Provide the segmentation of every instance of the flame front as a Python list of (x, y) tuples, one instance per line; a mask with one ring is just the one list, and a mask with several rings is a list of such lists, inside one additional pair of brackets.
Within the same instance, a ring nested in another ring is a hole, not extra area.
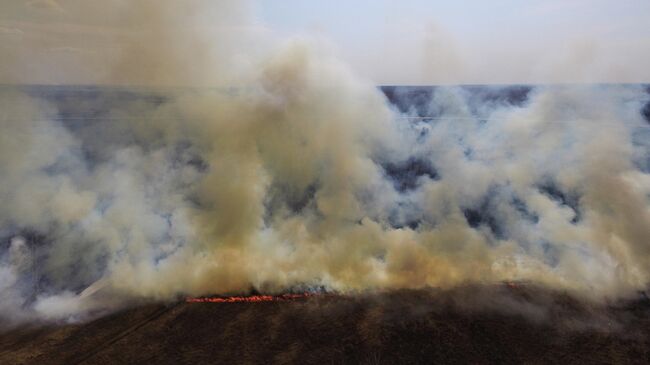
[(184, 300), (188, 303), (227, 303), (250, 302), (264, 302), (283, 301), (287, 301), (310, 297), (314, 295), (310, 293), (301, 293), (297, 294), (267, 295), (238, 296), (222, 297), (189, 297)]

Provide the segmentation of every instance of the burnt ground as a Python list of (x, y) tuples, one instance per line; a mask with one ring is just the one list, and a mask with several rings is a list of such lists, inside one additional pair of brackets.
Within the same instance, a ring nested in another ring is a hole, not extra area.
[(528, 286), (499, 285), (495, 286), (469, 286), (448, 291), (434, 290), (406, 290), (350, 296), (322, 295), (291, 301), (252, 303), (187, 303), (149, 304), (132, 307), (83, 324), (23, 325), (0, 334), (0, 364), (261, 364), (266, 363), (289, 364), (398, 364), (402, 363), (469, 364), (557, 364), (650, 364), (650, 303), (646, 297), (600, 304), (579, 300), (565, 293)]

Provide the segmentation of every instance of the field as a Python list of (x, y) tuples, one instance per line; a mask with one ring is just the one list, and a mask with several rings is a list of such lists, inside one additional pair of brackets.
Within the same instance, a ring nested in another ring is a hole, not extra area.
[(84, 324), (75, 324), (20, 327), (0, 335), (0, 364), (236, 364), (240, 363), (365, 364), (432, 363), (487, 364), (527, 363), (641, 364), (650, 362), (650, 302), (643, 298), (602, 305), (591, 304), (562, 293), (526, 285), (505, 284), (497, 286), (468, 286), (448, 291), (436, 290), (406, 290), (350, 296), (320, 295), (295, 300), (254, 303), (188, 303), (183, 300), (173, 303), (136, 306)]

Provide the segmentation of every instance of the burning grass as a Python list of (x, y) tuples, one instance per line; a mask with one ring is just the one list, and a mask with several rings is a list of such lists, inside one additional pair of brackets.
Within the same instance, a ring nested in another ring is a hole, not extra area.
[(243, 303), (267, 302), (286, 301), (291, 301), (311, 297), (317, 295), (313, 293), (299, 293), (297, 294), (265, 295), (236, 296), (220, 297), (189, 297), (185, 299), (185, 302), (190, 303)]

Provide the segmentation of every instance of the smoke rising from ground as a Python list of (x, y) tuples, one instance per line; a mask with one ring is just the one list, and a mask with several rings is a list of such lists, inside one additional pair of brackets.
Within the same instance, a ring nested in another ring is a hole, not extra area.
[[(0, 307), (7, 318), (75, 318), (84, 313), (120, 303), (122, 298), (171, 299), (177, 296), (243, 292), (253, 289), (270, 292), (320, 286), (341, 291), (394, 288), (449, 287), (468, 282), (491, 283), (506, 280), (527, 280), (600, 298), (645, 290), (650, 276), (650, 191), (648, 125), (640, 112), (649, 98), (646, 90), (636, 86), (555, 86), (532, 88), (513, 101), (495, 91), (493, 97), (459, 87), (437, 88), (423, 96), (407, 88), (391, 89), (392, 104), (374, 85), (356, 76), (320, 42), (303, 39), (285, 40), (263, 52), (247, 50), (250, 44), (234, 37), (236, 28), (250, 24), (238, 2), (182, 5), (159, 1), (120, 5), (136, 28), (125, 35), (120, 53), (105, 76), (110, 83), (144, 85), (203, 85), (202, 77), (238, 85), (232, 89), (108, 89), (99, 98), (103, 113), (85, 113), (83, 98), (52, 100), (15, 87), (0, 90), (0, 236), (4, 237), (0, 261)], [(211, 39), (184, 27), (203, 14), (240, 14), (207, 19), (218, 29)], [(73, 15), (94, 19), (102, 14), (80, 6)], [(416, 106), (406, 104), (418, 96), (425, 101)], [(103, 291), (113, 300), (98, 299)]]

